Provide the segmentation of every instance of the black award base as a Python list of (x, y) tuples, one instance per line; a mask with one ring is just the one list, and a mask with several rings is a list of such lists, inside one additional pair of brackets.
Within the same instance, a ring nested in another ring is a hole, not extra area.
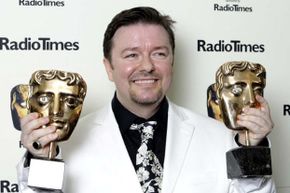
[(270, 148), (266, 147), (256, 146), (251, 146), (247, 147), (239, 147), (231, 150), (226, 153), (227, 165), (227, 171), (228, 179), (245, 178), (257, 177), (262, 176), (268, 176), (272, 175), (271, 159)]

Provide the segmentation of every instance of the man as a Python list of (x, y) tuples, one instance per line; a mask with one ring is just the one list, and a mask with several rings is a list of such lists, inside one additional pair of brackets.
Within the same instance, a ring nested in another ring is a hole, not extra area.
[[(272, 180), (268, 178), (237, 180), (229, 181), (226, 176), (226, 167), (225, 152), (237, 145), (233, 138), (233, 133), (216, 121), (195, 114), (170, 102), (165, 95), (171, 83), (174, 54), (174, 35), (172, 29), (173, 22), (169, 16), (162, 15), (154, 9), (149, 7), (137, 7), (122, 12), (115, 16), (107, 28), (104, 38), (104, 63), (109, 79), (116, 84), (116, 93), (111, 104), (96, 112), (83, 118), (72, 138), (62, 149), (63, 157), (67, 164), (66, 179), (64, 193), (84, 193), (99, 192), (106, 193), (125, 192), (136, 193), (149, 192), (180, 193), (192, 192), (204, 193), (213, 192), (217, 193), (252, 192), (275, 192)], [(34, 116), (29, 115), (22, 120), (22, 130), (35, 129), (48, 122), (44, 118), (38, 119)], [(46, 146), (50, 141), (55, 139), (53, 130), (43, 130), (41, 136), (43, 140), (42, 146)], [(260, 141), (271, 131), (272, 125), (265, 124), (265, 135), (260, 137)], [(23, 144), (27, 147), (34, 141), (24, 140)], [(26, 176), (24, 172), (20, 175), (21, 181), (25, 182)], [(146, 169), (144, 159), (151, 167), (151, 172)], [(270, 114), (263, 114), (263, 119), (270, 119)], [(144, 143), (153, 139), (152, 147)], [(261, 105), (267, 106), (266, 100), (262, 99)], [(144, 134), (143, 130), (151, 131)], [(153, 126), (155, 131), (152, 138)], [(19, 172), (23, 166), (20, 164)], [(34, 151), (30, 147), (28, 151)], [(150, 158), (144, 157), (150, 154)]]
[[(262, 100), (263, 92), (266, 82), (266, 72), (264, 67), (261, 64), (244, 61), (231, 61), (221, 65), (216, 74), (216, 82), (215, 86), (218, 103), (218, 111), (221, 116), (224, 123), (230, 129), (242, 132), (242, 130), (245, 134), (243, 139), (237, 135), (241, 141), (242, 139), (248, 148), (236, 148), (227, 152), (227, 172), (229, 178), (238, 178), (254, 176), (260, 176), (271, 175), (272, 172), (270, 150), (266, 138), (262, 142), (259, 135), (264, 135), (264, 124), (272, 125), (271, 120), (263, 120), (258, 113), (262, 113), (269, 114), (270, 109), (266, 106), (260, 106), (260, 101)], [(244, 112), (248, 112), (253, 111), (251, 115), (244, 119)], [(254, 132), (246, 128), (256, 128)], [(256, 146), (260, 147), (248, 147), (252, 145)], [(255, 111), (256, 107), (260, 111)], [(264, 121), (268, 121), (268, 123), (263, 123)], [(213, 102), (211, 107), (214, 107)], [(263, 159), (258, 159), (263, 156)]]

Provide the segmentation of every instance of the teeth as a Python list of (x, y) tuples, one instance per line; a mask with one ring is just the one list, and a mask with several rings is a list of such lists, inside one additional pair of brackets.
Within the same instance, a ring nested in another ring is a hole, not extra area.
[(154, 83), (155, 80), (136, 80), (135, 83), (140, 84), (147, 84)]

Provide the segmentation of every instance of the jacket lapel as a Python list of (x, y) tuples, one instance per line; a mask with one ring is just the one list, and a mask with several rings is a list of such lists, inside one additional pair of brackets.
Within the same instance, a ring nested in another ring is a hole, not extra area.
[[(168, 123), (166, 145), (165, 159), (164, 164), (164, 170), (162, 186), (162, 192), (167, 193), (173, 193), (176, 184), (178, 180), (179, 175), (182, 169), (183, 164), (186, 157), (189, 146), (191, 142), (194, 131), (194, 125), (191, 119), (189, 119), (179, 112), (174, 105), (169, 100)], [(118, 159), (112, 159), (112, 166), (119, 166), (115, 168), (118, 172), (123, 173), (126, 180), (129, 184), (124, 184), (124, 181), (119, 186), (119, 192), (132, 192), (137, 193), (142, 192), (135, 171), (128, 154), (120, 132), (112, 111), (110, 107), (108, 115), (104, 120), (103, 124), (104, 128), (108, 129), (111, 136), (114, 142), (111, 156), (112, 155), (117, 155)], [(109, 176), (107, 177), (116, 182), (119, 179), (114, 179), (114, 176)]]
[(186, 157), (189, 145), (191, 141), (194, 130), (194, 126), (187, 118), (180, 115), (173, 104), (169, 102), (168, 123), (167, 134), (166, 145), (166, 149), (164, 165), (164, 173), (162, 185), (162, 192), (169, 193), (173, 192), (183, 165), (184, 161)]
[[(66, 192), (82, 192), (86, 193), (93, 192), (126, 192), (143, 193), (135, 171), (122, 138), (121, 134), (110, 105), (100, 110), (97, 114), (93, 114), (84, 118), (80, 123), (79, 135), (75, 137), (77, 141), (69, 141), (73, 144), (79, 146), (72, 149), (77, 151), (68, 155), (72, 156), (65, 159), (70, 161), (69, 165), (70, 169), (70, 173), (67, 182)], [(87, 127), (89, 129), (84, 131)], [(76, 181), (79, 183), (72, 183)]]
[[(88, 191), (96, 187), (95, 186), (99, 187), (98, 190), (102, 190), (104, 192), (127, 192), (142, 193), (141, 187), (121, 135), (117, 124), (110, 106), (104, 110), (92, 121), (84, 120), (85, 124), (90, 128), (93, 127), (93, 131), (89, 133), (84, 144), (85, 148), (81, 150), (81, 155), (78, 155), (76, 159), (84, 162), (83, 158), (95, 152), (90, 159), (84, 161), (90, 165), (95, 166), (86, 171), (77, 169), (78, 173), (83, 172), (84, 177), (83, 178), (87, 180), (86, 183), (93, 185), (91, 187), (87, 187)], [(191, 142), (194, 129), (193, 123), (186, 117), (176, 109), (174, 105), (169, 102), (168, 122), (165, 157), (164, 166), (164, 170), (162, 186), (162, 192), (167, 193), (173, 193), (185, 159), (187, 154), (188, 148)], [(75, 167), (79, 168), (80, 161), (77, 161)], [(99, 175), (94, 174), (96, 170)], [(95, 175), (95, 180), (91, 177)], [(94, 180), (98, 182), (98, 184), (94, 183)], [(89, 183), (90, 179), (93, 181)], [(115, 185), (110, 185), (112, 183)]]
[[(108, 115), (104, 121), (103, 126), (104, 128), (108, 130), (108, 132), (111, 136), (111, 144), (110, 142), (111, 147), (109, 147), (108, 152), (112, 152), (109, 156), (111, 160), (111, 164), (113, 167), (116, 166), (112, 171), (114, 171), (113, 175), (107, 176), (114, 184), (115, 185), (112, 185), (117, 187), (118, 192), (130, 192), (141, 193), (141, 187), (136, 174), (135, 170), (133, 166), (125, 145), (122, 138), (119, 128), (115, 119), (111, 107), (110, 109)], [(116, 174), (116, 172), (120, 174), (122, 174), (121, 177), (123, 176), (123, 180), (119, 175), (114, 175), (114, 173)], [(118, 178), (115, 177), (119, 176)]]

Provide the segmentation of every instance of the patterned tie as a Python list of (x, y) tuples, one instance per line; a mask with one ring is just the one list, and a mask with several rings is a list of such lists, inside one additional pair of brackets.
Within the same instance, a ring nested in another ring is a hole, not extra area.
[(141, 136), (141, 144), (139, 148), (138, 149), (136, 157), (136, 164), (137, 168), (136, 172), (144, 193), (157, 193), (161, 192), (161, 186), (163, 174), (163, 169), (156, 155), (153, 153), (152, 148), (153, 136), (154, 130), (153, 126), (154, 126), (158, 123), (155, 121), (149, 121), (138, 125), (136, 124), (132, 124), (130, 128), (132, 130), (137, 130), (140, 132)]

